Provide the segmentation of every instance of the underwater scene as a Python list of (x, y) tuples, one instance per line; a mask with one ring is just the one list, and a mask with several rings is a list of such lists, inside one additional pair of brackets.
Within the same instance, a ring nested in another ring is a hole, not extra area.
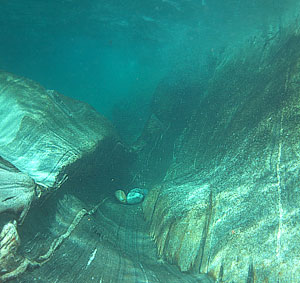
[(29, 283), (157, 283), (240, 283), (298, 283), (300, 279), (300, 0), (127, 0), (0, 0), (0, 282)]

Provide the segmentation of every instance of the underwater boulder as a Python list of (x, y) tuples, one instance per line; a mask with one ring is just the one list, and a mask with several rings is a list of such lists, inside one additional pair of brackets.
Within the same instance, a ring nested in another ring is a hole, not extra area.
[[(33, 233), (34, 227), (40, 227), (29, 215), (25, 218), (33, 203), (39, 203), (39, 206), (35, 206), (36, 212), (46, 205), (46, 197), (55, 192), (65, 183), (67, 187), (81, 196), (96, 194), (88, 190), (83, 190), (81, 185), (89, 182), (99, 189), (99, 184), (107, 190), (121, 182), (121, 175), (126, 173), (125, 168), (120, 169), (126, 160), (126, 148), (120, 143), (119, 138), (112, 124), (87, 104), (67, 97), (51, 90), (47, 90), (34, 81), (5, 72), (0, 70), (0, 232), (0, 268), (0, 281), (4, 282), (24, 272), (28, 266), (39, 266), (39, 263), (32, 262), (18, 255), (17, 248), (21, 247), (17, 235), (18, 224), (24, 224), (20, 227), (26, 226), (26, 233)], [(43, 223), (50, 220), (43, 214)], [(6, 233), (8, 227), (13, 233)], [(111, 174), (115, 174), (112, 178)]]
[(0, 77), (0, 156), (12, 164), (22, 172), (27, 173), (37, 184), (49, 188), (57, 188), (69, 176), (68, 167), (94, 151), (108, 140), (112, 144), (116, 144), (118, 138), (112, 125), (88, 104), (69, 98), (51, 90), (47, 90), (36, 82), (2, 71)]
[[(0, 216), (5, 213), (9, 213), (16, 221), (22, 222), (29, 209), (31, 203), (57, 190), (67, 180), (74, 180), (73, 188), (80, 182), (85, 183), (90, 180), (93, 184), (97, 182), (109, 185), (103, 187), (108, 189), (118, 183), (126, 172), (124, 168), (118, 171), (126, 161), (126, 148), (120, 143), (119, 138), (112, 124), (87, 104), (67, 97), (52, 90), (47, 90), (34, 81), (1, 71), (0, 76), (0, 198)], [(88, 192), (82, 192), (85, 196)], [(114, 171), (110, 170), (113, 165)], [(116, 174), (112, 178), (111, 174)]]

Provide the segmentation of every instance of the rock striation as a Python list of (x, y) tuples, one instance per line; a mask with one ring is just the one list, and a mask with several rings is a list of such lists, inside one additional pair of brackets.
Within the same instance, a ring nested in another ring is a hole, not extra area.
[[(37, 83), (25, 78), (1, 71), (0, 76), (0, 227), (1, 234), (0, 239), (0, 267), (0, 282), (5, 281), (16, 277), (26, 271), (27, 267), (33, 267), (40, 266), (40, 262), (30, 261), (27, 257), (23, 257), (18, 254), (17, 250), (20, 245), (19, 236), (17, 232), (18, 225), (22, 224), (32, 204), (42, 205), (49, 196), (54, 195), (64, 183), (73, 188), (73, 193), (87, 198), (91, 195), (97, 195), (108, 191), (115, 186), (123, 184), (122, 177), (128, 171), (122, 166), (128, 155), (124, 146), (120, 143), (119, 138), (113, 126), (90, 106), (82, 102), (71, 99), (53, 91), (47, 90)], [(80, 190), (81, 184), (86, 185), (92, 183), (99, 189), (93, 192)], [(43, 215), (44, 221), (48, 224), (47, 215)], [(8, 227), (12, 233), (7, 233)]]
[(89, 153), (96, 151), (98, 147), (110, 139), (113, 146), (118, 142), (118, 137), (113, 127), (105, 118), (100, 115), (90, 106), (85, 103), (71, 99), (54, 91), (45, 89), (39, 84), (28, 79), (23, 78), (1, 71), (0, 76), (0, 156), (12, 164), (21, 171), (26, 173), (38, 184), (44, 187), (51, 188), (56, 188), (63, 182), (67, 176), (68, 167), (77, 160), (81, 159)]
[[(71, 194), (71, 190), (68, 192), (59, 192), (56, 198), (50, 199), (36, 214), (36, 208), (32, 209), (24, 222), (25, 226), (20, 228), (20, 232), (23, 236), (22, 253), (26, 253), (27, 257), (35, 259), (40, 265), (29, 272), (23, 273), (16, 282), (32, 282), (35, 278), (39, 278), (39, 282), (52, 282), (56, 280), (63, 282), (158, 282), (171, 283), (190, 282), (213, 283), (212, 279), (205, 275), (183, 273), (174, 265), (170, 265), (157, 257), (155, 245), (148, 233), (148, 226), (143, 217), (141, 205), (123, 205), (111, 198), (99, 199), (99, 203), (87, 211), (87, 204)], [(49, 215), (46, 222), (44, 215)]]
[[(253, 38), (241, 47), (225, 52), (217, 58), (217, 63), (208, 83), (198, 95), (197, 100), (188, 117), (184, 116), (185, 125), (180, 132), (173, 133), (180, 114), (176, 110), (164, 116), (159, 114), (166, 107), (163, 103), (159, 111), (155, 108), (136, 149), (142, 154), (144, 161), (151, 160), (154, 169), (144, 167), (136, 174), (148, 176), (154, 175), (162, 160), (168, 161), (167, 165), (160, 168), (165, 171), (152, 184), (152, 188), (143, 203), (144, 214), (150, 225), (151, 235), (156, 241), (159, 255), (168, 261), (179, 266), (182, 271), (192, 270), (202, 273), (207, 273), (220, 282), (296, 282), (300, 281), (299, 256), (300, 236), (299, 232), (300, 202), (299, 186), (300, 116), (300, 34), (297, 25), (287, 30), (281, 30), (268, 38)], [(151, 147), (147, 141), (151, 139), (157, 139), (157, 144)], [(174, 109), (170, 100), (170, 110)]]
[[(136, 205), (123, 205), (113, 198), (113, 192), (124, 185), (131, 158), (122, 144), (110, 123), (86, 104), (65, 97), (55, 92), (46, 90), (35, 82), (0, 71), (0, 245), (0, 282), (85, 282), (193, 282), (212, 283), (212, 279), (205, 275), (183, 273), (174, 265), (167, 263), (157, 256), (155, 245), (148, 233), (149, 227), (143, 218), (141, 205), (137, 203), (142, 201), (148, 190), (136, 188), (132, 190), (129, 203)], [(115, 196), (126, 204), (126, 193), (119, 190)]]

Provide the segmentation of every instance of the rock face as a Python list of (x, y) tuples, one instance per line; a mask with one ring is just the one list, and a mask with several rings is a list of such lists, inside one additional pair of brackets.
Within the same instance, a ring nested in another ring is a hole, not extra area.
[(0, 188), (2, 201), (0, 208), (2, 214), (5, 209), (16, 212), (31, 202), (34, 196), (34, 186), (36, 190), (36, 197), (41, 197), (44, 193), (58, 189), (70, 176), (87, 181), (103, 174), (101, 180), (112, 179), (116, 185), (120, 182), (121, 176), (111, 176), (110, 169), (113, 165), (115, 173), (121, 166), (125, 151), (112, 125), (87, 104), (69, 98), (55, 92), (47, 90), (33, 81), (4, 72), (0, 72), (0, 155), (1, 159), (0, 176)]
[[(148, 225), (144, 222), (141, 205), (123, 205), (112, 198), (112, 192), (118, 188), (123, 187), (122, 174), (126, 175), (130, 159), (110, 124), (90, 107), (84, 104), (64, 97), (54, 92), (47, 91), (34, 82), (5, 73), (0, 73), (0, 114), (3, 123), (0, 127), (0, 226), (0, 282), (8, 282), (80, 282), (195, 282), (211, 283), (212, 279), (205, 275), (181, 273), (177, 266), (166, 263), (157, 256), (155, 245), (148, 233)], [(131, 191), (144, 197), (148, 190), (136, 188)], [(123, 201), (126, 194), (118, 190), (117, 197)], [(54, 193), (48, 199), (42, 197)], [(34, 201), (40, 205), (30, 206)], [(121, 165), (126, 162), (126, 167)]]
[[(4, 224), (1, 230), (0, 235), (0, 275), (4, 274), (12, 268), (19, 266), (15, 263), (17, 262), (16, 256), (17, 258), (17, 249), (20, 245), (20, 241), (19, 236), (17, 232), (16, 223), (6, 223), (8, 224)], [(2, 276), (0, 278), (3, 279)]]
[(0, 197), (0, 214), (4, 213), (8, 213), (14, 215), (21, 222), (23, 221), (29, 209), (32, 202), (38, 198), (38, 189), (36, 185), (32, 179), (26, 174), (21, 172), (13, 166), (8, 162), (0, 158), (0, 186), (1, 190)]
[[(112, 125), (91, 107), (84, 103), (68, 98), (53, 91), (47, 90), (33, 81), (4, 72), (0, 72), (0, 227), (2, 231), (0, 237), (0, 269), (0, 281), (9, 280), (25, 272), (28, 266), (40, 266), (40, 262), (31, 261), (18, 255), (17, 250), (20, 244), (17, 232), (17, 225), (23, 222), (33, 202), (44, 201), (45, 197), (58, 190), (64, 183), (73, 189), (72, 193), (88, 198), (92, 194), (94, 199), (118, 185), (122, 185), (122, 174), (126, 175), (126, 169), (122, 165), (128, 156), (118, 137)], [(93, 185), (94, 191), (81, 189), (82, 184), (89, 186)], [(44, 214), (43, 221), (49, 224), (48, 216)], [(6, 233), (8, 228), (15, 233)]]
[(186, 128), (189, 122), (192, 111), (199, 102), (199, 94), (204, 88), (205, 84), (202, 79), (197, 77), (189, 71), (184, 71), (183, 73), (179, 72), (170, 75), (170, 78), (163, 79), (158, 86), (154, 95), (151, 107), (152, 113), (145, 127), (141, 136), (133, 147), (138, 159), (135, 178), (138, 184), (150, 184), (158, 182), (163, 178), (173, 159), (174, 145), (174, 139), (178, 138)]
[[(163, 159), (168, 160), (168, 166), (161, 167), (164, 172), (164, 179), (156, 180), (157, 185), (150, 191), (143, 204), (144, 213), (151, 226), (151, 233), (157, 244), (159, 254), (169, 261), (179, 266), (182, 271), (193, 270), (199, 272), (207, 272), (220, 282), (300, 282), (299, 256), (300, 236), (299, 232), (300, 202), (299, 186), (300, 114), (300, 35), (296, 31), (279, 33), (271, 39), (264, 39), (252, 41), (238, 50), (222, 55), (219, 59), (212, 77), (203, 91), (198, 93), (198, 102), (190, 112), (187, 123), (180, 133), (172, 134), (171, 129), (175, 127), (176, 119), (181, 114), (174, 110), (173, 115), (159, 116), (156, 109), (137, 147), (154, 165), (153, 174)], [(158, 137), (155, 149), (147, 145), (147, 140)], [(141, 170), (139, 174), (151, 175), (151, 167), (148, 172)]]
[(21, 171), (26, 173), (38, 184), (48, 188), (53, 188), (58, 187), (60, 183), (64, 181), (67, 168), (77, 160), (91, 152), (95, 151), (99, 145), (109, 139), (115, 139), (114, 145), (118, 139), (110, 123), (87, 104), (71, 99), (55, 92), (47, 90), (33, 81), (0, 71), (0, 156), (11, 163)]

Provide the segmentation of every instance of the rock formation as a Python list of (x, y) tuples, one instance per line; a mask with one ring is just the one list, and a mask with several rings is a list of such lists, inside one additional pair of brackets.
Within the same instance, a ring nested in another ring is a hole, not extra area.
[[(53, 195), (65, 181), (76, 190), (73, 182), (78, 184), (82, 180), (87, 183), (91, 180), (99, 185), (106, 183), (105, 189), (100, 190), (99, 195), (121, 181), (122, 174), (116, 174), (120, 168), (126, 172), (122, 166), (122, 160), (126, 154), (112, 125), (91, 107), (84, 103), (70, 99), (54, 91), (47, 90), (33, 81), (2, 71), (0, 75), (0, 209), (1, 230), (3, 235), (0, 240), (1, 253), (0, 264), (1, 268), (0, 281), (13, 278), (24, 272), (29, 265), (38, 267), (39, 263), (18, 257), (16, 251), (20, 243), (16, 223), (21, 224), (33, 204), (42, 205), (46, 198)], [(11, 257), (4, 256), (3, 250), (14, 247)], [(16, 236), (5, 232), (5, 227), (14, 227)], [(113, 181), (110, 172), (113, 165), (115, 175)], [(13, 254), (16, 254), (14, 264), (12, 264)], [(13, 235), (8, 240), (6, 235)], [(82, 196), (89, 193), (81, 192)]]
[[(31, 282), (105, 282), (213, 282), (207, 275), (181, 273), (177, 266), (169, 264), (157, 257), (155, 245), (148, 233), (148, 227), (143, 218), (141, 207), (138, 203), (132, 206), (121, 204), (114, 199), (113, 192), (127, 184), (128, 172), (132, 158), (130, 154), (120, 141), (112, 125), (87, 104), (68, 98), (53, 91), (49, 91), (33, 81), (0, 71), (0, 254), (0, 281)], [(144, 189), (133, 189), (132, 194), (138, 190), (145, 193)], [(131, 196), (131, 204), (137, 202)], [(141, 194), (140, 201), (145, 196)]]
[[(252, 38), (242, 46), (236, 47), (220, 55), (213, 73), (206, 86), (199, 84), (199, 90), (188, 113), (182, 113), (177, 101), (173, 104), (174, 99), (165, 99), (164, 96), (171, 96), (175, 89), (167, 86), (165, 93), (158, 93), (162, 97), (154, 101), (153, 113), (141, 139), (136, 145), (136, 149), (140, 154), (140, 164), (151, 164), (151, 168), (140, 165), (136, 180), (145, 180), (144, 176), (158, 176), (148, 181), (153, 187), (143, 204), (144, 213), (150, 224), (151, 235), (156, 241), (159, 254), (166, 260), (179, 266), (182, 271), (190, 270), (209, 274), (220, 282), (296, 282), (300, 280), (299, 257), (299, 188), (300, 112), (300, 53), (299, 49), (300, 37), (297, 27), (293, 26), (290, 30), (280, 30), (269, 38)], [(182, 125), (180, 131), (174, 132), (177, 124)], [(161, 169), (160, 174), (156, 175), (157, 168)], [(160, 105), (155, 104), (160, 99)], [(165, 112), (168, 105), (169, 112)]]

